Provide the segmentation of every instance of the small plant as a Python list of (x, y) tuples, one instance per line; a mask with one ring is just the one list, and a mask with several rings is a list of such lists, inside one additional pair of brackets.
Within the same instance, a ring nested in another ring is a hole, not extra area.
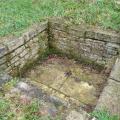
[(6, 111), (7, 111), (8, 108), (9, 110), (9, 101), (8, 101), (5, 99), (0, 99), (0, 114), (1, 114)]
[(23, 118), (25, 120), (38, 120), (40, 116), (39, 115), (40, 104), (37, 100), (33, 100), (35, 101), (32, 101), (32, 103), (23, 107), (23, 111), (25, 114)]
[(12, 96), (0, 98), (0, 120), (61, 120), (61, 117), (59, 116), (58, 115), (53, 118), (47, 113), (48, 112), (43, 110), (42, 112), (41, 102), (37, 99), (30, 100), (32, 101), (28, 104), (24, 104), (20, 102), (20, 95), (19, 97), (15, 95), (13, 96)]
[(0, 98), (0, 120), (12, 120), (13, 116), (14, 118), (14, 114), (10, 109), (10, 101), (4, 98)]
[(6, 83), (2, 86), (3, 90), (6, 92), (10, 90), (12, 88), (17, 84), (18, 80), (17, 78), (13, 78), (13, 79)]
[(97, 118), (97, 120), (120, 120), (120, 117), (116, 115), (110, 115), (110, 113), (105, 110), (100, 110), (102, 111), (94, 111), (92, 114), (92, 116)]
[(43, 110), (42, 114), (41, 111), (41, 105), (40, 101), (39, 101), (36, 99), (34, 99), (31, 103), (31, 104), (24, 106), (23, 107), (23, 112), (25, 113), (22, 119), (23, 120), (61, 120), (61, 117), (59, 116), (54, 117), (56, 118), (52, 118), (48, 115), (50, 114), (45, 113), (48, 112)]

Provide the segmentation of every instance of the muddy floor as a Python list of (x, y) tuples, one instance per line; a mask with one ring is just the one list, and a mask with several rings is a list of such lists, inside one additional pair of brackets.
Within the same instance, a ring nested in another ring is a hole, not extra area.
[(25, 74), (26, 77), (30, 79), (32, 82), (41, 87), (41, 86), (45, 86), (46, 90), (49, 94), (52, 88), (54, 91), (53, 91), (54, 93), (57, 92), (57, 97), (60, 97), (61, 99), (61, 96), (67, 97), (68, 97), (77, 101), (81, 104), (84, 105), (93, 107), (94, 106), (95, 106), (101, 92), (103, 88), (106, 81), (107, 76), (89, 67), (87, 67), (77, 63), (76, 61), (72, 59), (68, 59), (64, 57), (50, 56), (43, 62), (38, 64), (33, 68), (27, 72)]

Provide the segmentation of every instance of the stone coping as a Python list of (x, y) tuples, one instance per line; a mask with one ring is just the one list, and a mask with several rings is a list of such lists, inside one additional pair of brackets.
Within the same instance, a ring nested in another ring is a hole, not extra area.
[(104, 108), (108, 110), (111, 114), (116, 115), (118, 115), (119, 117), (120, 113), (120, 58), (117, 58), (116, 62), (112, 70), (109, 78), (108, 79), (107, 85), (105, 86), (103, 91), (100, 97), (96, 106), (95, 110), (100, 110)]
[[(120, 44), (120, 33), (110, 30), (103, 30), (99, 28), (95, 28), (94, 26), (94, 28), (91, 26), (83, 25), (85, 26), (81, 25), (74, 25), (68, 22), (67, 20), (59, 18), (60, 19), (51, 19), (50, 18), (49, 23), (53, 28), (67, 32), (71, 34), (69, 30), (68, 32), (68, 28), (73, 31), (74, 31), (75, 34), (76, 36), (76, 33), (75, 32), (78, 31), (81, 33), (77, 34), (78, 37), (84, 37), (89, 39), (93, 39), (96, 40), (109, 42), (114, 43)], [(66, 30), (62, 29), (65, 28), (66, 28)]]
[(117, 59), (112, 71), (111, 70), (110, 78), (113, 80), (120, 82), (120, 58), (117, 58)]
[(6, 49), (11, 49), (9, 51), (11, 52), (16, 49), (20, 47), (24, 44), (28, 42), (30, 40), (36, 36), (40, 33), (47, 29), (48, 27), (48, 22), (42, 22), (38, 25), (36, 25), (36, 24), (28, 29), (29, 30), (25, 30), (27, 31), (20, 36), (21, 37), (11, 39), (7, 39), (7, 38), (1, 41), (0, 44), (0, 58), (1, 58), (7, 54), (9, 54), (8, 50), (7, 52), (6, 50), (3, 54), (3, 51)]

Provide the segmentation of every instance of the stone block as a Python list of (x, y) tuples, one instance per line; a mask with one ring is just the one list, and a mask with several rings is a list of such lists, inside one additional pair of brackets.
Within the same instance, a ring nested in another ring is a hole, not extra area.
[(84, 111), (78, 112), (74, 110), (73, 111), (72, 110), (66, 118), (66, 120), (89, 120), (90, 118), (90, 116)]
[(1, 44), (0, 45), (0, 58), (6, 54), (7, 53), (7, 49), (5, 45)]
[(19, 66), (21, 64), (20, 61), (16, 61), (14, 64), (14, 66)]
[(10, 63), (13, 64), (18, 61), (20, 60), (20, 59), (19, 55), (16, 55), (15, 57), (11, 59)]
[(5, 63), (1, 65), (0, 66), (0, 73), (4, 72), (5, 70), (6, 68), (7, 70), (7, 66), (8, 67), (6, 63)]
[(86, 36), (84, 37), (88, 38), (102, 41), (114, 43), (118, 43), (119, 45), (120, 41), (120, 35), (116, 33), (106, 31), (102, 30), (97, 30), (99, 29), (94, 30), (90, 29), (88, 30), (86, 30)]
[(8, 50), (8, 52), (6, 53), (8, 53), (16, 49), (22, 45), (24, 44), (24, 39), (21, 37), (14, 39), (5, 41), (4, 45), (7, 46)]
[(120, 115), (120, 82), (117, 82), (111, 79), (109, 79), (108, 82), (107, 86), (105, 87), (98, 101), (96, 108), (96, 110), (103, 110), (104, 108), (108, 110), (111, 114), (116, 115)]
[(25, 32), (22, 36), (24, 40), (25, 43), (32, 39), (33, 38), (40, 33), (46, 30), (48, 25), (48, 23), (46, 22), (44, 22), (38, 25), (32, 26), (32, 28), (30, 28), (26, 31), (28, 32)]
[(114, 56), (118, 55), (119, 53), (120, 46), (117, 44), (111, 43), (107, 43), (106, 46), (106, 54)]
[(68, 36), (82, 37), (86, 36), (85, 35), (85, 27), (84, 27), (80, 25), (76, 26), (77, 25), (72, 25), (71, 23), (71, 25), (66, 23), (65, 21), (61, 22), (56, 21), (54, 22), (50, 22), (51, 31), (54, 30), (56, 30), (64, 32), (68, 34), (70, 35)]
[(10, 65), (9, 68), (8, 66), (6, 70), (5, 68), (5, 72), (7, 73), (10, 73), (12, 71), (12, 67)]
[(24, 57), (25, 60), (29, 59), (30, 55), (28, 54), (27, 53)]
[(37, 33), (40, 33), (46, 30), (47, 28), (48, 30), (48, 22), (43, 22), (39, 24), (36, 29)]
[(13, 78), (9, 75), (5, 73), (4, 74), (0, 74), (0, 87), (3, 83), (4, 84)]
[(111, 79), (116, 80), (120, 82), (120, 58), (117, 58), (117, 59), (113, 68), (111, 72), (110, 77)]
[(20, 58), (23, 58), (27, 53), (28, 55), (28, 52), (25, 48), (25, 50), (19, 54)]
[(7, 56), (2, 56), (4, 57), (0, 58), (0, 65), (1, 65), (7, 62), (6, 57)]
[(26, 49), (24, 45), (22, 46), (21, 46), (14, 51), (16, 54), (17, 55), (21, 54), (25, 49)]

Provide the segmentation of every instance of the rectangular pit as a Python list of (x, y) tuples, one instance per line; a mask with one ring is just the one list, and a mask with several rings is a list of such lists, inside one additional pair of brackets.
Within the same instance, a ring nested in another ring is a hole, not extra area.
[[(11, 40), (7, 39), (0, 44), (0, 71), (13, 75), (20, 74), (18, 75), (23, 75), (23, 73), (26, 73), (24, 77), (29, 78), (32, 83), (41, 88), (47, 93), (51, 96), (54, 96), (58, 98), (62, 101), (66, 101), (69, 103), (74, 103), (78, 106), (80, 106), (86, 110), (91, 112), (96, 105), (100, 95), (103, 89), (106, 84), (109, 73), (110, 73), (116, 59), (119, 55), (120, 47), (120, 37), (117, 33), (109, 31), (105, 31), (86, 27), (86, 26), (68, 24), (65, 20), (55, 19), (35, 26), (30, 29), (20, 37), (16, 39), (16, 38)], [(41, 63), (38, 63), (42, 61), (39, 59), (46, 57), (48, 58)]]

